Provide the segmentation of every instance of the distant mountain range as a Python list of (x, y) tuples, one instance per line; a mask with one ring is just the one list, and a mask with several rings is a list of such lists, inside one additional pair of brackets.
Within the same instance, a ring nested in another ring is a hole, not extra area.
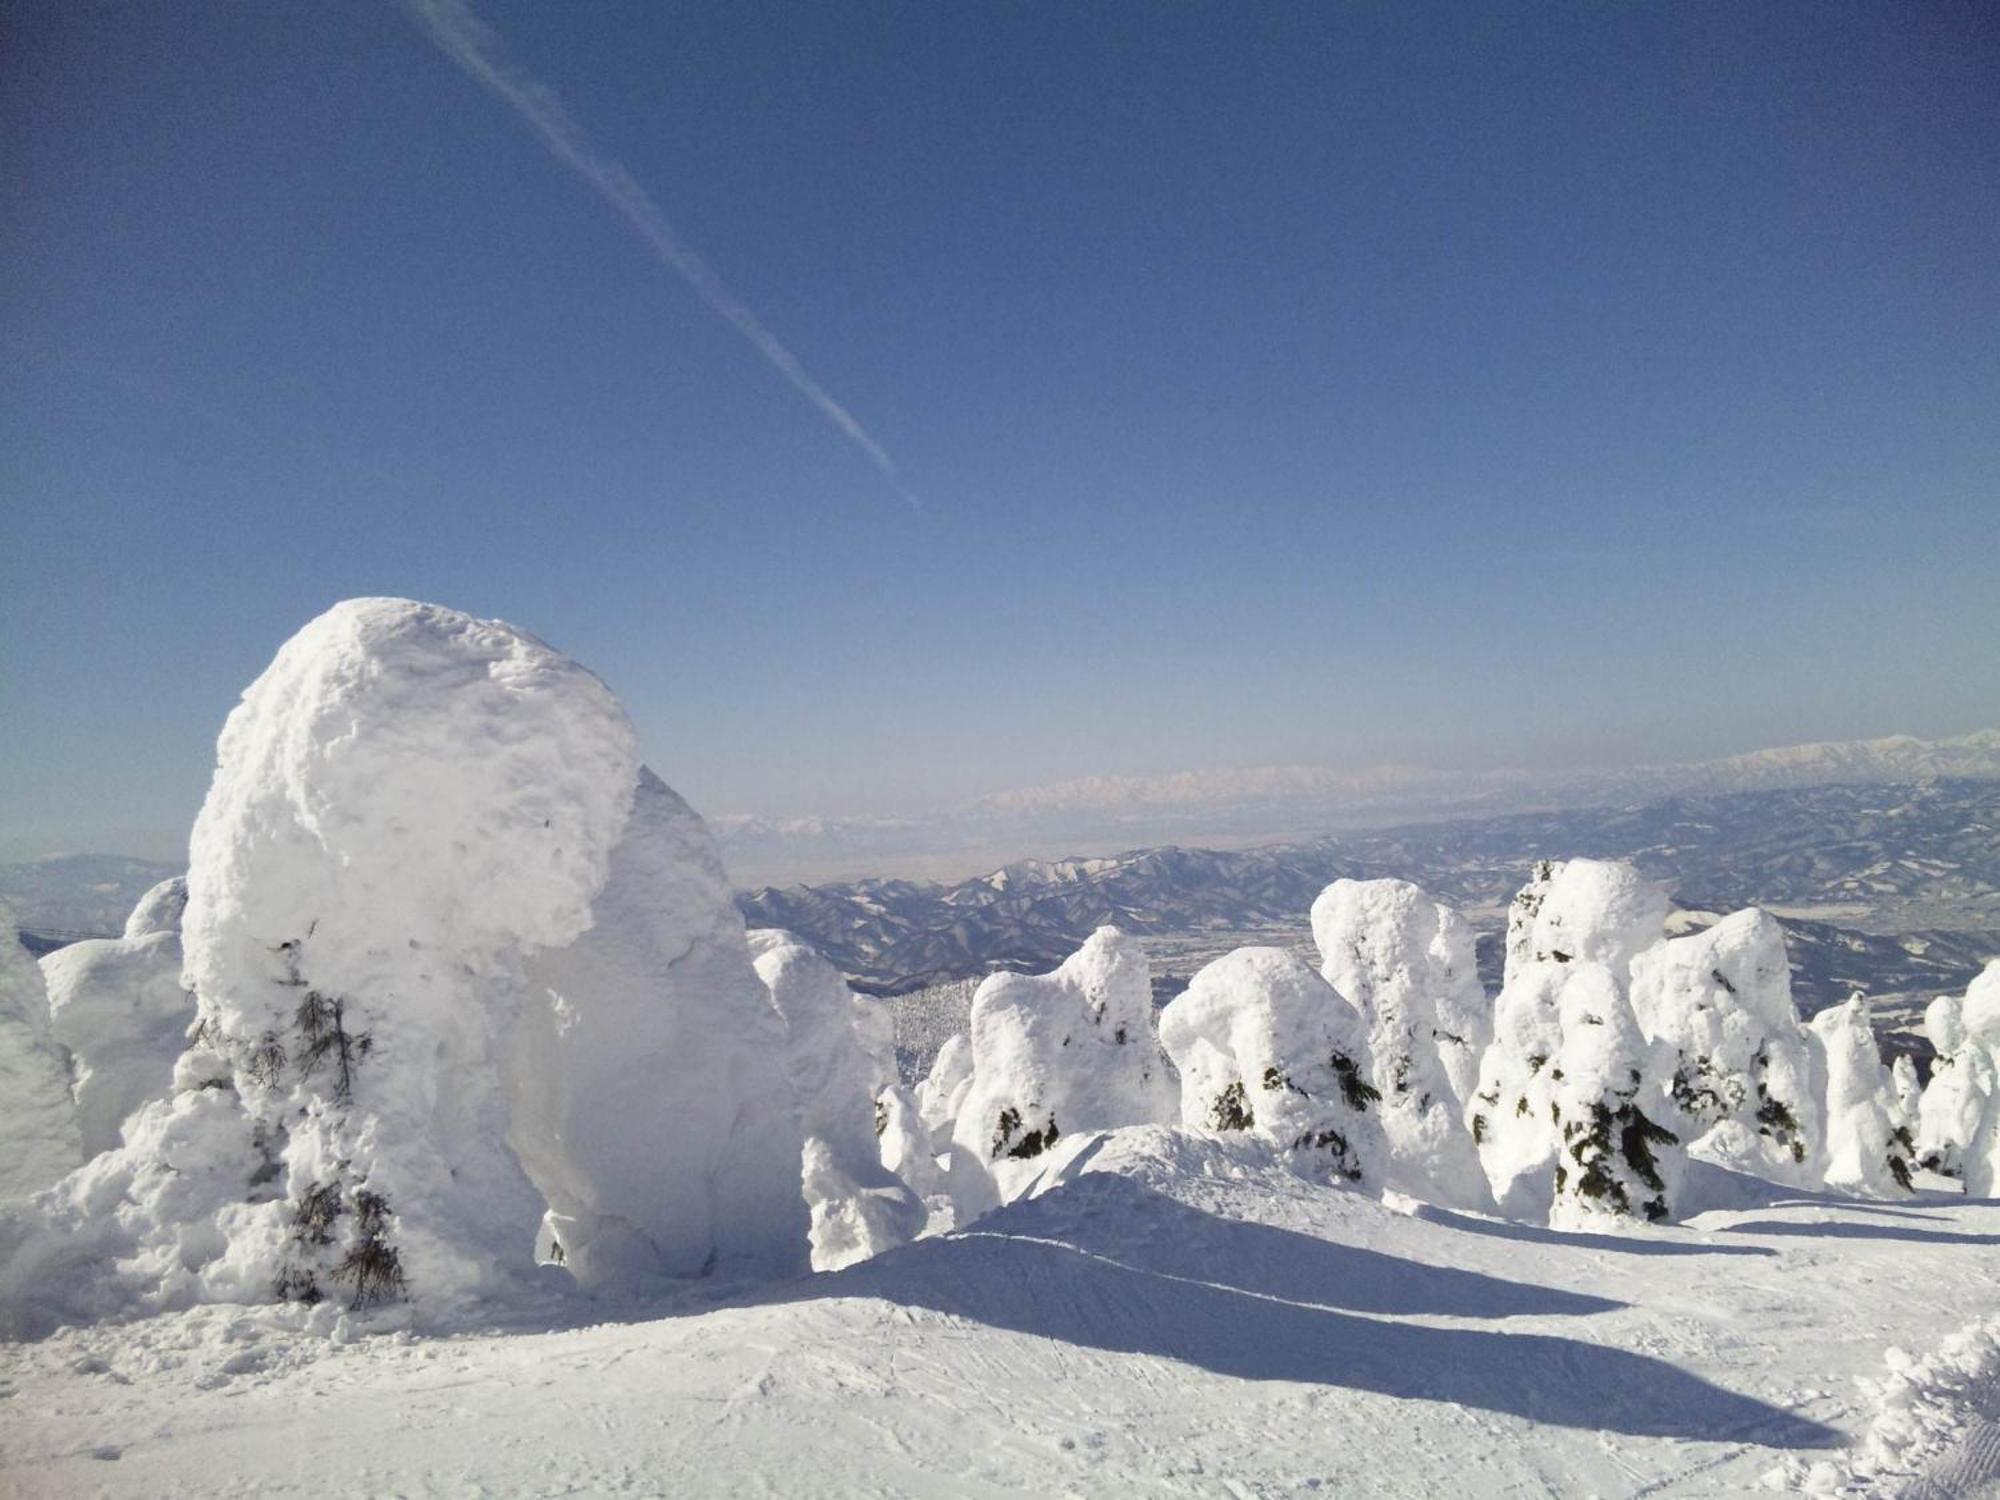
[[(886, 879), (756, 890), (738, 899), (750, 921), (799, 932), (868, 989), (887, 994), (1007, 968), (1050, 968), (1101, 922), (1176, 942), (1165, 980), (1239, 941), (1304, 940), (1312, 898), (1334, 878), (1391, 876), (1414, 880), (1497, 934), (1506, 902), (1537, 857), (1622, 857), (1669, 885), (1693, 921), (1753, 904), (1773, 909), (1787, 924), (1801, 1004), (1815, 1010), (1859, 988), (1879, 997), (1960, 991), (1987, 958), (2000, 955), (2000, 781), (1946, 780), (1910, 785), (1839, 786), (1666, 798), (1632, 807), (1457, 820), (1236, 851), (1161, 847), (1101, 858), (1016, 863), (955, 884)], [(1482, 956), (1497, 983), (1497, 951)]]
[(1708, 796), (1820, 786), (2000, 779), (2000, 729), (1929, 741), (1906, 736), (1782, 747), (1706, 761), (1605, 771), (1557, 772), (1524, 769), (1467, 773), (1391, 766), (1356, 772), (1305, 766), (1085, 778), (984, 797), (963, 806), (913, 818), (764, 818), (727, 815), (711, 819), (730, 867), (740, 883), (755, 884), (890, 874), (949, 879), (1033, 853), (1087, 856), (1147, 845), (1193, 842), (1222, 848), (1430, 820), (1638, 804), (1675, 796)]

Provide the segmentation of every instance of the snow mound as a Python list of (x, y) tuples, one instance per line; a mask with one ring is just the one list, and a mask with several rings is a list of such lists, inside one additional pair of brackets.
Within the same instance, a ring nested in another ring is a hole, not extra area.
[(1065, 1133), (1171, 1120), (1176, 1108), (1155, 1031), (1148, 962), (1138, 940), (1112, 927), (1101, 927), (1057, 969), (1045, 975), (993, 974), (981, 984), (974, 1000), (970, 1041), (973, 1073), (954, 1124), (953, 1139), (959, 1154), (984, 1165), (1002, 1202), (1041, 1168), (1029, 1164)]
[(1492, 1203), (1473, 1143), (1463, 1123), (1464, 1105), (1476, 1086), (1479, 1061), (1490, 1038), (1491, 1009), (1477, 977), (1473, 930), (1463, 917), (1406, 880), (1342, 880), (1327, 887), (1314, 902), (1310, 916), (1325, 979), (1368, 1018), (1371, 1083), (1382, 1095), (1381, 1118), (1389, 1149), (1388, 1186), (1454, 1206), (1488, 1209)]
[(1302, 960), (1282, 949), (1246, 946), (1209, 963), (1194, 975), (1187, 989), (1160, 1013), (1161, 1037), (1181, 1076), (1180, 1119), (1184, 1126), (1215, 1131), (1249, 1131), (1286, 1153), (1304, 1175), (1378, 1185), (1387, 1153), (1379, 1118), (1380, 1093), (1371, 1084), (1365, 1019), (1354, 1006)]
[(525, 960), (527, 1003), (507, 1048), (509, 1142), (549, 1208), (551, 1233), (562, 1262), (585, 1287), (639, 1281), (652, 1275), (776, 1276), (802, 1270), (806, 1228), (798, 1177), (801, 1139), (793, 1091), (784, 1071), (785, 1027), (755, 971), (718, 851), (702, 819), (650, 770), (640, 768), (630, 817), (609, 858), (608, 878), (590, 905), (590, 929), (563, 947), (546, 949)]
[(913, 1240), (925, 1227), (925, 1208), (911, 1188), (884, 1166), (876, 1115), (876, 1095), (894, 1076), (891, 1040), (869, 1022), (881, 1009), (863, 1011), (842, 974), (821, 955), (788, 933), (763, 930), (750, 934), (756, 974), (767, 988), (786, 1030), (783, 1052), (804, 1135), (804, 1197), (810, 1209), (813, 1270), (836, 1270)]
[(0, 904), (0, 1102), (0, 1200), (21, 1197), (50, 1186), (78, 1164), (83, 1155), (64, 1057), (51, 1035), (50, 1008), (42, 970), (22, 946), (12, 913)]

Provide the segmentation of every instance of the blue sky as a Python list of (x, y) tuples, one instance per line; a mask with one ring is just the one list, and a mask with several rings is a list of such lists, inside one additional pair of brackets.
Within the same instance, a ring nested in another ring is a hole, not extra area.
[(720, 279), (893, 457), (920, 509), (396, 5), (14, 3), (0, 41), (0, 319), (0, 858), (84, 847), (171, 852), (201, 799), (221, 718), (286, 635), (340, 596), (401, 593), (513, 620), (595, 667), (627, 700), (658, 770), (707, 810), (898, 812), (1069, 775), (1271, 763), (1609, 764), (1886, 732), (1953, 733), (2000, 722), (2000, 19), (1979, 6), (478, 5), (514, 65), (555, 91), (598, 153), (623, 165)]

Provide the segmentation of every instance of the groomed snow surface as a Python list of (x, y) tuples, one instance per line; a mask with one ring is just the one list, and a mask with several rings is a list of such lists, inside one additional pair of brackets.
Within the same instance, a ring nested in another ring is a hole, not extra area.
[[(1668, 1229), (1613, 1236), (1567, 1234), (1304, 1183), (1250, 1137), (1148, 1128), (1079, 1138), (1053, 1182), (965, 1231), (912, 1244), (842, 1272), (771, 1285), (736, 1299), (595, 1307), (586, 1326), (515, 1324), (446, 1339), (383, 1334), (344, 1342), (294, 1334), (270, 1310), (209, 1307), (125, 1325), (86, 1327), (8, 1350), (0, 1412), (0, 1491), (40, 1495), (1146, 1495), (1729, 1495), (1762, 1489), (1885, 1495), (1960, 1463), (1948, 1495), (1977, 1495), (1979, 1452), (1962, 1453), (1976, 1412), (1992, 1417), (1991, 1345), (1952, 1340), (1994, 1309), (2000, 1206), (1929, 1194), (1888, 1209), (1733, 1183), (1741, 1205)], [(1919, 1373), (1883, 1394), (1890, 1345), (1918, 1351)]]
[(915, 1091), (898, 1082), (885, 1011), (790, 933), (745, 932), (707, 826), (638, 759), (623, 708), (589, 672), (511, 626), (405, 600), (343, 603), (289, 641), (225, 726), (186, 881), (149, 891), (121, 936), (31, 961), (0, 922), (0, 1401), (0, 1490), (42, 1494), (1047, 1494), (1978, 1493), (2000, 1483), (1996, 1271), (2000, 1266), (2000, 963), (1928, 1019), (1941, 1056), (1929, 1089), (1881, 1061), (1862, 996), (1804, 1026), (1792, 1004), (1781, 932), (1755, 910), (1668, 942), (1668, 894), (1623, 863), (1541, 863), (1510, 912), (1505, 987), (1487, 1001), (1464, 919), (1405, 881), (1338, 881), (1312, 908), (1321, 969), (1277, 948), (1242, 948), (1206, 966), (1156, 1018), (1144, 948), (1108, 926), (1047, 975), (994, 974)]

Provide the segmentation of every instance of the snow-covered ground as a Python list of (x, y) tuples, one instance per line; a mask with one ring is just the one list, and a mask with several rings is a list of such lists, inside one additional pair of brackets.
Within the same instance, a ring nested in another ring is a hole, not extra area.
[(1995, 1334), (1970, 1330), (2000, 1310), (2000, 1203), (1927, 1193), (1894, 1204), (1847, 1202), (1707, 1173), (1699, 1190), (1737, 1203), (1673, 1227), (1611, 1236), (1554, 1232), (1313, 1185), (1275, 1166), (1253, 1141), (1150, 1127), (1066, 1140), (1034, 1195), (951, 1235), (924, 1240), (839, 1273), (647, 1308), (551, 1299), (502, 1328), (431, 1337), (394, 1333), (332, 1339), (290, 1331), (298, 1311), (211, 1306), (132, 1323), (74, 1329), (0, 1350), (0, 1490), (21, 1495), (1191, 1495), (1714, 1495), (1760, 1489), (1975, 1495), (2000, 1483)]

